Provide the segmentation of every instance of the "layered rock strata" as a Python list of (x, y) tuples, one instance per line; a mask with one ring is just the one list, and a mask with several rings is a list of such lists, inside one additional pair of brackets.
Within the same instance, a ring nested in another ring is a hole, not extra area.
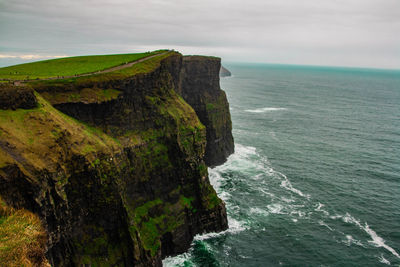
[[(160, 266), (162, 257), (181, 253), (188, 249), (194, 236), (199, 233), (225, 230), (228, 226), (224, 203), (218, 197), (209, 182), (204, 156), (214, 164), (221, 161), (219, 156), (215, 159), (207, 152), (206, 143), (218, 144), (215, 138), (220, 135), (230, 140), (225, 131), (230, 131), (231, 126), (225, 93), (217, 90), (219, 60), (204, 58), (204, 62), (182, 57), (179, 53), (171, 52), (153, 61), (145, 70), (95, 76), (62, 81), (38, 82), (28, 84), (29, 89), (23, 89), (21, 104), (3, 104), (0, 114), (0, 194), (7, 204), (16, 208), (26, 208), (40, 217), (49, 235), (47, 257), (53, 266), (79, 266), (83, 264), (109, 266)], [(188, 91), (190, 75), (198, 82), (192, 85), (202, 104), (197, 107), (178, 95)], [(0, 88), (0, 96), (19, 89), (6, 86)], [(205, 104), (206, 119), (202, 125), (201, 112)], [(231, 150), (221, 145), (218, 151), (233, 151), (233, 138)], [(199, 64), (199, 72), (195, 72), (195, 64)], [(200, 96), (201, 86), (205, 97)]]

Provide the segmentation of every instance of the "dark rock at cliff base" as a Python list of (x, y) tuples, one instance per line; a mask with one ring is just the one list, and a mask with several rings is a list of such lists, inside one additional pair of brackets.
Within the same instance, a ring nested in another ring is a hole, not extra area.
[(181, 76), (181, 82), (180, 93), (185, 100), (192, 106), (202, 123), (206, 126), (207, 136), (207, 143), (205, 157), (206, 165), (212, 167), (222, 164), (226, 161), (228, 156), (234, 152), (234, 142), (232, 134), (232, 126), (228, 102), (224, 91), (220, 89), (219, 78), (219, 71), (221, 67), (221, 62), (220, 58), (199, 56), (185, 56), (183, 60)]
[(220, 77), (227, 77), (231, 76), (231, 72), (223, 66), (221, 65), (220, 71), (219, 74)]
[(19, 108), (24, 109), (29, 109), (35, 107), (37, 104), (36, 98), (32, 89), (20, 86), (16, 86), (9, 84), (0, 84), (0, 109), (10, 109), (14, 110)]

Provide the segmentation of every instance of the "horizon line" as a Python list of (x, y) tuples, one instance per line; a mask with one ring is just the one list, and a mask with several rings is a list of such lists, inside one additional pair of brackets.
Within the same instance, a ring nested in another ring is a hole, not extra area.
[[(333, 65), (324, 65), (301, 63), (290, 63), (268, 62), (259, 62), (241, 61), (229, 60), (225, 61), (220, 55), (216, 57), (220, 57), (222, 62), (229, 64), (242, 64), (265, 65), (292, 66), (307, 67), (332, 68), (356, 69), (363, 70), (371, 70), (394, 71), (400, 71), (400, 67), (393, 68), (389, 67), (382, 67), (360, 66), (355, 66)], [(40, 55), (36, 54), (22, 55), (10, 55), (0, 54), (0, 63), (4, 59), (18, 59), (24, 61), (20, 63), (15, 64), (11, 63), (11, 65), (0, 66), (0, 68), (13, 66), (23, 64), (31, 63), (41, 61), (56, 59), (73, 57), (88, 56), (95, 56), (95, 54), (87, 55)], [(135, 52), (131, 53), (119, 53), (107, 54), (109, 53), (101, 54), (96, 54), (97, 55), (109, 55), (126, 54), (130, 54), (141, 53), (139, 52)], [(208, 55), (198, 55), (201, 56), (210, 56)], [(187, 55), (181, 54), (185, 57)]]
[(370, 70), (392, 71), (399, 71), (400, 73), (400, 67), (396, 68), (384, 67), (377, 67), (355, 66), (333, 65), (323, 65), (300, 63), (286, 63), (264, 62), (260, 62), (238, 61), (232, 61), (226, 60), (228, 61), (224, 61), (224, 64), (236, 64), (263, 65), (267, 65), (288, 66), (308, 67), (329, 68), (336, 68), (349, 69)]

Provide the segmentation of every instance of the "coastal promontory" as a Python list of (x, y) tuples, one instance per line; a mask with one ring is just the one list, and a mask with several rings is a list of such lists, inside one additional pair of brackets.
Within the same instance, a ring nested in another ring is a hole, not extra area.
[[(233, 151), (230, 115), (225, 93), (219, 87), (220, 59), (201, 56), (185, 57), (175, 51), (161, 50), (152, 53), (88, 57), (61, 59), (25, 64), (0, 69), (0, 194), (1, 198), (0, 225), (16, 214), (25, 214), (38, 219), (26, 223), (38, 229), (41, 242), (36, 242), (36, 253), (26, 252), (23, 257), (33, 265), (75, 266), (160, 266), (164, 257), (186, 252), (196, 234), (225, 230), (228, 226), (225, 205), (209, 182), (207, 167), (222, 164)], [(11, 254), (2, 254), (0, 259), (15, 260)], [(78, 61), (86, 62), (84, 67)]]

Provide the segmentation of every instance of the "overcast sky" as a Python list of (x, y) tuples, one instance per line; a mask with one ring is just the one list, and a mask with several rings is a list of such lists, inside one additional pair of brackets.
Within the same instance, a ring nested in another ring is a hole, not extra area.
[(195, 0), (17, 0), (0, 0), (0, 66), (29, 60), (63, 56), (94, 54), (138, 52), (163, 48), (175, 49), (185, 54), (203, 54), (219, 56), (225, 61), (256, 62), (295, 64), (395, 68), (400, 69), (400, 0)]

